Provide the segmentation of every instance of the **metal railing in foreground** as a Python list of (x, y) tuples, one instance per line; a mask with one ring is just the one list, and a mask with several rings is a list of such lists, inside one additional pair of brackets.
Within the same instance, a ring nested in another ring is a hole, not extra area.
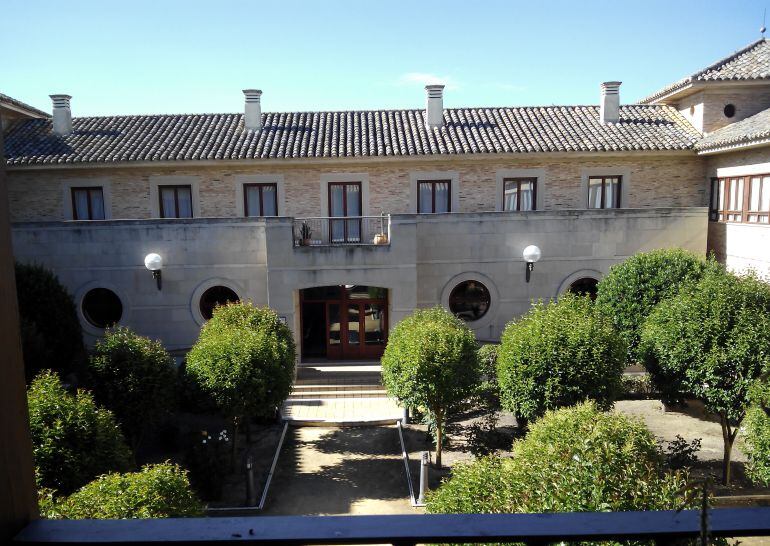
[[(389, 516), (292, 516), (134, 520), (40, 520), (32, 522), (15, 538), (15, 542), (29, 544), (82, 543), (112, 545), (122, 543), (145, 545), (164, 543), (185, 544), (224, 544), (246, 542), (257, 544), (379, 544), (412, 545), (421, 543), (518, 542), (538, 545), (557, 542), (644, 540), (663, 542), (684, 538), (699, 538), (701, 531), (701, 512), (696, 510), (678, 511), (582, 513), (510, 514), (393, 515)], [(709, 511), (709, 537), (770, 536), (770, 507), (757, 508), (728, 508)]]
[(363, 245), (389, 245), (391, 238), (391, 224), (390, 215), (384, 215), (377, 216), (318, 217), (300, 218), (295, 218), (293, 222), (294, 246), (340, 246)]

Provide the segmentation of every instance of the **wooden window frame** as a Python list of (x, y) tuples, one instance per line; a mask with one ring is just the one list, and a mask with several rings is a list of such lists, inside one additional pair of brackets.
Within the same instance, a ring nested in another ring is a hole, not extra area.
[[(623, 176), (618, 174), (619, 175), (588, 175), (586, 192), (587, 190), (588, 209), (601, 210), (621, 209), (621, 196), (622, 192)], [(591, 207), (590, 196), (591, 180), (602, 180), (601, 193), (601, 203), (600, 207)], [(606, 188), (608, 179), (618, 179), (617, 190), (615, 194), (615, 207), (609, 208), (606, 205)]]
[[(72, 206), (72, 216), (73, 220), (83, 221), (87, 220), (91, 221), (96, 220), (102, 220), (106, 219), (105, 201), (103, 187), (101, 186), (78, 186), (76, 187), (71, 187), (70, 190)], [(75, 193), (78, 191), (85, 191), (87, 195), (88, 211), (88, 218), (79, 218), (76, 204)], [(102, 197), (102, 201), (103, 217), (98, 219), (93, 218), (92, 193), (97, 191), (100, 192)]]
[(273, 216), (278, 216), (278, 187), (277, 183), (244, 183), (243, 186), (244, 212), (244, 217), (255, 217), (249, 215), (249, 211), (248, 188), (259, 188), (259, 213), (256, 217), (260, 217), (265, 216), (264, 211), (264, 197), (263, 188), (268, 187), (268, 186), (273, 188), (275, 202), (274, 202), (276, 214)]
[[(436, 203), (436, 185), (440, 183), (447, 183), (447, 213), (452, 212), (452, 183), (451, 179), (422, 180), (418, 179), (417, 182), (417, 214), (437, 214), (435, 205)], [(420, 186), (423, 184), (431, 184), (431, 212), (421, 212)]]
[(531, 182), (533, 187), (532, 198), (532, 208), (525, 212), (537, 210), (537, 177), (505, 177), (502, 182), (502, 210), (512, 212), (514, 211), (505, 208), (506, 199), (506, 184), (509, 182), (516, 182), (517, 186), (517, 206), (515, 210), (517, 212), (521, 212), (521, 184), (524, 182)]
[[(331, 243), (333, 239), (333, 219), (339, 218), (343, 225), (343, 238), (342, 242), (346, 243), (351, 242), (361, 242), (362, 235), (363, 199), (363, 185), (361, 181), (341, 181), (337, 182), (327, 182), (328, 213), (330, 220), (328, 221), (329, 241)], [(343, 186), (343, 206), (344, 216), (337, 217), (332, 214), (332, 186)], [(348, 215), (348, 193), (347, 186), (358, 186), (358, 195), (359, 215), (352, 217)], [(358, 238), (349, 236), (348, 232), (350, 220), (347, 218), (358, 218)]]
[[(188, 189), (190, 193), (190, 209), (191, 213), (190, 218), (194, 218), (193, 193), (192, 185), (188, 184), (162, 184), (158, 186), (159, 214), (162, 219), (182, 219), (179, 215), (179, 202), (178, 193), (179, 189)], [(174, 216), (165, 215), (167, 211), (164, 210), (163, 199), (163, 189), (174, 189)]]
[[(761, 203), (762, 182), (764, 178), (770, 177), (770, 173), (759, 173), (746, 175), (718, 177), (711, 178), (711, 184), (709, 208), (709, 220), (714, 222), (765, 225), (770, 224), (770, 211), (756, 210), (751, 210), (750, 206), (751, 190), (751, 179), (756, 178), (760, 179), (760, 194), (759, 203)], [(730, 186), (740, 180), (743, 182), (741, 209), (729, 209)], [(750, 221), (749, 216), (753, 214), (757, 216), (768, 215), (768, 221)], [(740, 220), (729, 220), (727, 215), (740, 215)], [(724, 187), (720, 196), (719, 189), (723, 182)], [(722, 208), (719, 208), (719, 201), (722, 197)]]

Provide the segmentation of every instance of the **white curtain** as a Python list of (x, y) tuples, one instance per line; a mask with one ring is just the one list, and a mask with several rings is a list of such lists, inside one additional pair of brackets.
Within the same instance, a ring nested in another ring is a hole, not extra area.
[(449, 201), (450, 197), (449, 192), (449, 182), (439, 182), (435, 184), (435, 213), (444, 213), (449, 211)]

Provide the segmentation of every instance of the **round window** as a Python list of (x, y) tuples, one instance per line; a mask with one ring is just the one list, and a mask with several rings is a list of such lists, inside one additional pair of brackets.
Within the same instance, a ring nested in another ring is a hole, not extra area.
[(212, 318), (214, 309), (216, 306), (239, 301), (238, 295), (230, 288), (223, 286), (213, 286), (205, 291), (200, 297), (199, 307), (201, 314), (206, 321)]
[(726, 104), (723, 111), (725, 116), (725, 117), (730, 118), (734, 117), (736, 112), (736, 108), (734, 104)]
[(83, 298), (81, 307), (83, 315), (90, 324), (98, 328), (106, 328), (114, 325), (120, 321), (123, 311), (123, 307), (120, 298), (111, 290), (104, 288), (95, 288), (88, 291)]
[(576, 280), (569, 286), (569, 292), (583, 296), (588, 295), (593, 300), (596, 298), (598, 281), (594, 278), (587, 277)]
[(449, 296), (449, 308), (452, 313), (466, 322), (476, 321), (486, 314), (490, 306), (491, 302), (490, 293), (486, 286), (477, 281), (464, 281), (454, 287)]

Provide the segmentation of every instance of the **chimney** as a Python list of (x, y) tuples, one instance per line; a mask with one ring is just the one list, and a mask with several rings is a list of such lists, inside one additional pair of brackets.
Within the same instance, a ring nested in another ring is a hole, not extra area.
[(72, 131), (72, 118), (70, 104), (71, 96), (66, 94), (55, 94), (50, 96), (53, 103), (53, 109), (52, 113), (53, 121), (53, 133), (60, 136), (68, 136)]
[(427, 92), (426, 111), (426, 125), (428, 129), (440, 128), (444, 125), (443, 116), (443, 91), (445, 86), (442, 84), (432, 84), (424, 86)]
[(600, 114), (600, 121), (602, 124), (609, 123), (617, 123), (619, 119), (619, 88), (622, 82), (616, 81), (605, 82), (600, 85), (601, 91)]
[(245, 97), (244, 128), (247, 130), (259, 131), (262, 127), (261, 112), (261, 97), (262, 91), (255, 89), (247, 89), (243, 91)]

